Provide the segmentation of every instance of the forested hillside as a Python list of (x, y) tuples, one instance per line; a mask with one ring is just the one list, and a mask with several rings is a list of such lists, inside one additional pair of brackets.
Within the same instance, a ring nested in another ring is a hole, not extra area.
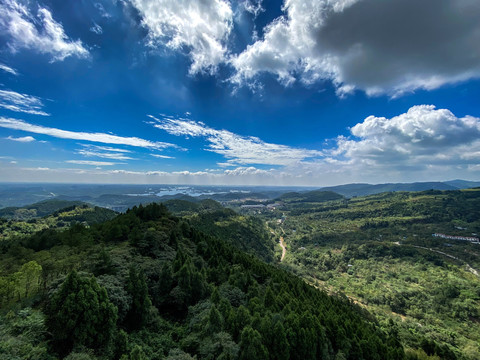
[(164, 203), (169, 210), (184, 217), (196, 228), (209, 235), (214, 236), (230, 243), (242, 250), (248, 253), (256, 255), (266, 262), (273, 262), (274, 258), (274, 240), (265, 223), (260, 219), (246, 215), (241, 215), (230, 209), (226, 209), (217, 202), (213, 200), (208, 199), (194, 203), (182, 200), (170, 200)]
[(20, 237), (27, 236), (39, 231), (54, 230), (64, 230), (74, 224), (81, 223), (86, 226), (110, 220), (119, 214), (114, 211), (107, 209), (89, 205), (81, 202), (76, 202), (53, 200), (49, 200), (42, 202), (20, 208), (11, 208), (1, 209), (0, 212), (4, 217), (0, 217), (0, 241), (16, 237)]
[(160, 204), (134, 209), (110, 221), (89, 228), (77, 225), (63, 232), (39, 233), (27, 238), (1, 242), (1, 304), (0, 347), (7, 359), (39, 358), (48, 359), (60, 358), (79, 359), (109, 358), (114, 359), (261, 359), (403, 359), (403, 349), (398, 342), (394, 325), (388, 332), (381, 332), (370, 315), (345, 299), (328, 296), (288, 273), (271, 266), (219, 239), (205, 234), (181, 219), (173, 216)]
[(373, 317), (345, 298), (328, 296), (291, 274), (261, 261), (219, 238), (205, 234), (187, 221), (169, 214), (164, 205), (153, 205), (135, 208), (109, 221), (88, 227), (78, 224), (64, 231), (48, 230), (28, 237), (0, 241), (0, 341), (1, 357), (7, 359), (195, 359), (404, 359), (403, 349), (398, 339), (396, 326), (392, 323), (385, 332), (380, 330)]
[(50, 215), (59, 210), (66, 208), (72, 208), (78, 206), (80, 207), (87, 204), (79, 201), (72, 201), (53, 199), (55, 200), (47, 200), (39, 202), (34, 204), (28, 205), (21, 207), (7, 207), (0, 210), (0, 218), (11, 220), (29, 220)]

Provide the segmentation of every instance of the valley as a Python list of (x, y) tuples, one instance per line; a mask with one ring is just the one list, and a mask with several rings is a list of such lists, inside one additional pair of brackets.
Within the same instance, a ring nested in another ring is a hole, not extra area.
[[(332, 294), (339, 294), (364, 307), (377, 317), (382, 325), (393, 321), (398, 327), (399, 337), (415, 356), (448, 359), (464, 358), (475, 359), (479, 357), (480, 281), (478, 274), (480, 267), (480, 246), (474, 238), (480, 230), (480, 188), (461, 191), (435, 191), (386, 193), (368, 196), (313, 202), (308, 196), (286, 199), (278, 210), (254, 214), (262, 219), (278, 234), (282, 234), (288, 250), (280, 266), (302, 277), (309, 283)], [(436, 236), (438, 232), (455, 235), (448, 238)]]

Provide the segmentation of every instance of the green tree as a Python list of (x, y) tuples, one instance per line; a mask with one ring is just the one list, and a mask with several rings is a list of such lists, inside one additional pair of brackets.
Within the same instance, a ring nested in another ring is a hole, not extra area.
[(67, 277), (59, 290), (52, 295), (46, 309), (47, 319), (47, 325), (52, 335), (54, 348), (62, 355), (68, 354), (75, 346), (80, 345), (94, 349), (100, 349), (110, 343), (116, 325), (117, 315), (117, 309), (109, 300), (105, 289), (99, 286), (94, 277), (82, 278), (73, 270)]
[(143, 272), (137, 270), (132, 266), (129, 271), (129, 275), (127, 285), (127, 293), (131, 296), (132, 300), (131, 306), (126, 316), (125, 322), (128, 328), (132, 330), (142, 328), (149, 319), (150, 309), (152, 304), (148, 294), (148, 289)]
[(212, 305), (210, 309), (207, 326), (207, 330), (206, 328), (208, 334), (213, 334), (217, 333), (221, 331), (223, 326), (223, 320), (222, 316), (218, 310), (215, 305)]
[(42, 267), (35, 261), (31, 261), (22, 265), (20, 271), (15, 274), (15, 277), (19, 286), (23, 288), (23, 290), (18, 290), (20, 295), (24, 289), (24, 297), (27, 298), (33, 286), (38, 286), (40, 277), (42, 271)]
[(268, 359), (268, 354), (267, 350), (263, 344), (260, 333), (249, 326), (246, 326), (241, 333), (240, 352), (239, 360), (261, 360)]

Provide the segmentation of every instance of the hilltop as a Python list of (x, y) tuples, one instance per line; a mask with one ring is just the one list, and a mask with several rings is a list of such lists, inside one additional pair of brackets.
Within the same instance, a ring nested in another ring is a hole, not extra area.
[(34, 204), (21, 207), (4, 208), (0, 210), (0, 240), (4, 240), (13, 237), (20, 237), (32, 234), (39, 231), (49, 229), (54, 229), (59, 230), (66, 229), (75, 224), (79, 223), (88, 226), (109, 220), (117, 216), (117, 213), (111, 210), (90, 205), (82, 202), (74, 201), (55, 200), (47, 200)]

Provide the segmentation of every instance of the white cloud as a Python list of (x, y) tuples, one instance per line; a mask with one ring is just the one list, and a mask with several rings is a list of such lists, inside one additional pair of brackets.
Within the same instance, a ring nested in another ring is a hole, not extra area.
[(288, 174), (301, 174), (306, 179), (321, 179), (329, 185), (353, 182), (369, 182), (373, 183), (447, 180), (455, 178), (480, 179), (480, 155), (480, 119), (471, 116), (457, 117), (450, 111), (445, 109), (436, 109), (431, 104), (411, 107), (406, 113), (387, 119), (387, 118), (371, 116), (351, 128), (351, 137), (337, 137), (335, 146), (328, 150), (324, 150), (325, 158), (311, 161), (306, 161), (281, 169)]
[(0, 107), (13, 111), (17, 112), (21, 112), (36, 115), (49, 116), (49, 114), (43, 111), (44, 105), (40, 98), (31, 95), (18, 93), (13, 91), (0, 90)]
[(307, 85), (320, 80), (331, 80), (335, 86), (340, 97), (359, 89), (370, 95), (388, 94), (395, 97), (417, 89), (434, 89), (443, 85), (480, 77), (480, 21), (480, 7), (473, 0), (400, 0), (384, 1), (362, 0), (285, 0), (283, 8), (284, 14), (266, 26), (263, 37), (230, 60), (235, 72), (230, 81), (240, 86), (255, 84), (260, 73), (268, 72), (275, 75), (281, 83), (287, 86), (299, 79)]
[(14, 69), (6, 65), (0, 63), (0, 70), (2, 70), (16, 76), (18, 75), (18, 72)]
[(103, 30), (101, 26), (94, 22), (94, 24), (91, 28), (90, 26), (90, 31), (98, 35), (101, 35), (103, 32)]
[(163, 155), (157, 154), (149, 154), (152, 156), (156, 158), (169, 159), (175, 159), (175, 157)]
[[(277, 175), (276, 171), (259, 170), (252, 167), (235, 169), (237, 171), (220, 172), (216, 170), (194, 171), (176, 171), (172, 172), (158, 171), (136, 171), (117, 169), (107, 170), (96, 168), (89, 169), (67, 168), (28, 168), (16, 167), (7, 165), (0, 168), (0, 181), (62, 182), (87, 183), (125, 183), (136, 184), (140, 183), (151, 184), (178, 184), (221, 185), (225, 184), (236, 185), (256, 185), (261, 184), (266, 185), (274, 183), (285, 186), (292, 177), (287, 175)], [(78, 160), (71, 160), (66, 163), (79, 165), (100, 166), (110, 166), (110, 163), (94, 162), (89, 162)]]
[(77, 154), (87, 157), (98, 157), (107, 159), (118, 160), (136, 160), (126, 154), (131, 153), (130, 150), (115, 148), (106, 146), (100, 146), (88, 144), (81, 144), (83, 148), (76, 151)]
[[(419, 105), (411, 108), (406, 112), (390, 118), (370, 116), (352, 127), (350, 137), (336, 137), (333, 147), (321, 151), (297, 149), (282, 145), (268, 144), (257, 138), (243, 137), (225, 130), (216, 130), (208, 127), (204, 124), (186, 119), (163, 118), (151, 124), (174, 135), (205, 138), (208, 149), (227, 157), (228, 161), (217, 164), (223, 168), (195, 171), (189, 170), (168, 172), (160, 170), (138, 171), (115, 169), (111, 170), (91, 169), (51, 169), (25, 168), (10, 166), (6, 160), (0, 165), (0, 181), (57, 181), (61, 179), (66, 182), (197, 184), (256, 185), (295, 185), (324, 186), (358, 182), (380, 183), (391, 182), (438, 181), (460, 178), (475, 180), (480, 179), (480, 118), (471, 116), (457, 116), (447, 109), (437, 109), (431, 105)], [(115, 147), (90, 145), (84, 146), (85, 150), (95, 152), (110, 152), (129, 157), (129, 153)], [(116, 163), (107, 161), (69, 160), (70, 164), (97, 166)], [(257, 163), (277, 165), (274, 169), (258, 168), (250, 165)]]
[(112, 166), (118, 164), (114, 162), (90, 161), (82, 160), (67, 160), (66, 163), (68, 163), (80, 165), (102, 166)]
[(91, 150), (105, 151), (109, 152), (124, 153), (130, 153), (133, 151), (125, 149), (117, 148), (106, 146), (101, 146), (89, 144), (79, 144), (82, 146)]
[(83, 156), (88, 157), (98, 157), (107, 159), (120, 160), (134, 160), (134, 158), (127, 156), (123, 153), (105, 152), (99, 152), (85, 149), (81, 149), (76, 152), (76, 153)]
[(456, 117), (452, 112), (446, 109), (436, 109), (431, 104), (411, 107), (408, 112), (389, 119), (382, 117), (369, 116), (362, 122), (351, 128), (351, 133), (357, 139), (338, 138), (338, 148), (332, 154), (357, 161), (372, 162), (378, 165), (395, 166), (399, 165), (410, 166), (423, 166), (437, 164), (462, 164), (466, 152), (471, 154), (480, 151), (480, 118), (468, 116), (461, 118)]
[(40, 134), (65, 139), (79, 140), (109, 144), (124, 145), (136, 147), (156, 149), (162, 149), (170, 147), (176, 148), (176, 145), (164, 142), (155, 142), (135, 137), (123, 137), (111, 134), (101, 133), (75, 132), (31, 124), (21, 120), (0, 117), (0, 127)]
[(289, 165), (310, 158), (322, 156), (321, 152), (314, 150), (301, 149), (283, 145), (268, 143), (256, 137), (248, 137), (239, 135), (226, 130), (218, 130), (208, 127), (203, 123), (181, 118), (175, 119), (165, 117), (160, 120), (152, 116), (149, 116), (157, 122), (152, 125), (173, 135), (192, 137), (204, 137), (209, 144), (206, 150), (222, 155), (228, 159), (227, 163), (243, 165), (252, 164), (277, 165)]
[(94, 4), (95, 8), (97, 8), (101, 16), (105, 18), (110, 18), (112, 17), (105, 9), (102, 3), (97, 2), (97, 3)]
[(233, 26), (233, 13), (229, 2), (224, 0), (199, 1), (181, 0), (130, 0), (133, 5), (140, 13), (143, 25), (149, 30), (150, 45), (154, 46), (161, 44), (172, 50), (185, 50), (189, 55), (192, 61), (190, 69), (191, 74), (206, 72), (214, 73), (218, 65), (224, 61), (227, 53), (226, 43)]
[(0, 28), (3, 33), (8, 34), (8, 45), (11, 50), (15, 52), (23, 48), (37, 51), (43, 54), (47, 54), (51, 55), (53, 61), (61, 61), (70, 56), (76, 56), (80, 58), (85, 58), (89, 56), (89, 53), (80, 40), (73, 41), (66, 35), (62, 25), (54, 20), (50, 11), (43, 7), (39, 6), (35, 14), (31, 13), (28, 1), (16, 0), (3, 0), (0, 4)]
[(248, 12), (252, 14), (255, 18), (261, 13), (265, 11), (265, 10), (262, 6), (262, 4), (263, 0), (245, 0), (243, 3), (243, 8)]
[(19, 142), (31, 142), (35, 141), (35, 138), (31, 137), (33, 136), (28, 136), (15, 138), (11, 136), (10, 136), (6, 138), (6, 139)]

